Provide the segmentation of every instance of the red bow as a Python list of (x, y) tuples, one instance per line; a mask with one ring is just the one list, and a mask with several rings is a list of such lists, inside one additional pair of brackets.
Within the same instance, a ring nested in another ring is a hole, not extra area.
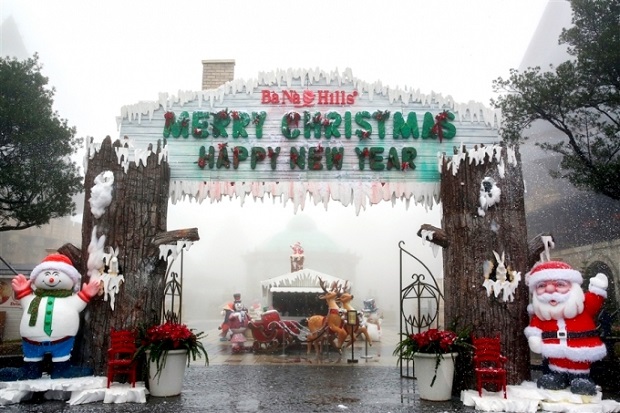
[(169, 127), (170, 125), (173, 121), (175, 116), (173, 112), (169, 111), (164, 114), (165, 122), (165, 127)]
[(444, 111), (440, 113), (435, 117), (435, 124), (432, 128), (430, 132), (438, 136), (440, 144), (442, 142), (443, 136), (443, 130), (441, 126), (442, 122), (448, 119), (448, 115), (447, 111)]

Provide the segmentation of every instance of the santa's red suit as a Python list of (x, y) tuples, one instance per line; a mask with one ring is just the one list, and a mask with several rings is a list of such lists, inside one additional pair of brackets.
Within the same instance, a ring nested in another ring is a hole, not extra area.
[(591, 292), (585, 292), (584, 311), (570, 319), (548, 320), (541, 320), (538, 316), (533, 315), (529, 326), (524, 330), (527, 337), (536, 336), (542, 338), (541, 351), (542, 356), (548, 359), (550, 369), (559, 373), (589, 374), (591, 362), (605, 358), (606, 348), (600, 338), (595, 324), (596, 316), (602, 307), (605, 297)]

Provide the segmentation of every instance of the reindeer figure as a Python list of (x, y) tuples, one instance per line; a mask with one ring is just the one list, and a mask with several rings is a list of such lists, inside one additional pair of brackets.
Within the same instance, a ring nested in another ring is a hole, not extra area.
[(319, 276), (319, 283), (325, 294), (318, 297), (325, 300), (328, 306), (328, 313), (326, 316), (316, 315), (308, 318), (308, 329), (309, 329), (307, 353), (309, 354), (311, 349), (311, 345), (314, 345), (317, 355), (321, 352), (321, 344), (319, 338), (326, 333), (329, 335), (331, 333), (337, 335), (338, 340), (335, 347), (340, 351), (347, 337), (347, 332), (342, 326), (342, 321), (339, 313), (340, 309), (336, 301), (339, 293), (337, 282), (332, 283), (331, 291), (327, 291), (324, 281)]
[[(372, 341), (366, 327), (364, 323), (361, 323), (356, 326), (351, 326), (347, 325), (346, 329), (348, 333), (352, 338), (351, 342), (347, 346), (347, 347), (353, 344), (355, 340), (359, 335), (363, 334), (368, 345), (372, 347)], [(356, 311), (351, 304), (352, 299), (353, 300), (354, 296), (347, 292), (341, 292), (337, 300), (342, 304), (343, 309), (347, 311)], [(363, 318), (358, 312), (358, 320)], [(346, 291), (346, 283), (345, 286), (342, 291)], [(351, 329), (353, 329), (353, 334), (351, 334)], [(346, 313), (344, 316), (346, 317)]]

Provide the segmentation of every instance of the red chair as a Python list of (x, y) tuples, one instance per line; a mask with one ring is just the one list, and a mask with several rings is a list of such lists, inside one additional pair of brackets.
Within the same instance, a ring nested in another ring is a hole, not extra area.
[(506, 392), (507, 372), (504, 366), (507, 360), (501, 353), (501, 345), (499, 337), (489, 338), (474, 338), (472, 340), (474, 348), (474, 355), (473, 359), (477, 385), (477, 389), (480, 397), (482, 394), (482, 389), (485, 384), (494, 384), (499, 388), (503, 390), (504, 398), (507, 398)]
[(136, 371), (137, 363), (133, 358), (136, 351), (136, 338), (133, 331), (125, 330), (111, 330), (111, 337), (110, 346), (107, 352), (108, 358), (107, 385), (108, 389), (116, 374), (126, 374), (130, 383), (135, 387), (136, 377)]

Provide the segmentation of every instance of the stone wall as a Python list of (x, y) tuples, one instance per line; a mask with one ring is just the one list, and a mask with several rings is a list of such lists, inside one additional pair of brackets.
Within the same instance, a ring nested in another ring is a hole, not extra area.
[[(552, 258), (566, 262), (574, 268), (583, 272), (585, 270), (598, 263), (599, 268), (601, 263), (608, 267), (611, 274), (606, 274), (610, 279), (610, 288), (612, 283), (616, 285), (614, 297), (616, 303), (620, 305), (620, 290), (619, 286), (620, 280), (620, 240), (616, 239), (617, 240), (605, 241), (588, 245), (559, 250), (555, 250), (551, 251)], [(612, 289), (607, 290), (609, 295), (608, 299), (613, 299), (610, 293)]]

